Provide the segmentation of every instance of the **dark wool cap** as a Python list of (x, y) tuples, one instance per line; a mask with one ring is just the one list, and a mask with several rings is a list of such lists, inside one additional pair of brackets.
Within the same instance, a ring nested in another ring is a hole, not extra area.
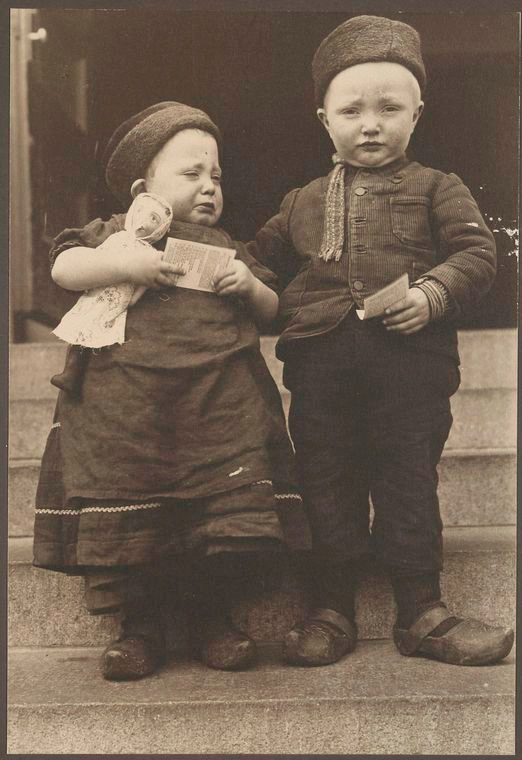
[(332, 31), (322, 42), (315, 53), (312, 63), (312, 72), (316, 102), (321, 107), (328, 86), (333, 78), (345, 69), (358, 64), (369, 62), (391, 62), (400, 64), (409, 69), (418, 81), (422, 92), (426, 84), (426, 75), (421, 52), (420, 37), (416, 30), (403, 22), (378, 16), (360, 15), (347, 20)]
[(130, 189), (133, 182), (145, 176), (146, 171), (154, 157), (168, 140), (177, 133), (185, 129), (196, 128), (210, 133), (221, 148), (221, 136), (218, 128), (205, 112), (179, 102), (165, 101), (151, 106), (128, 119), (119, 126), (111, 137), (105, 149), (102, 159), (105, 170), (105, 177), (108, 187), (118, 198), (126, 203), (131, 200)]

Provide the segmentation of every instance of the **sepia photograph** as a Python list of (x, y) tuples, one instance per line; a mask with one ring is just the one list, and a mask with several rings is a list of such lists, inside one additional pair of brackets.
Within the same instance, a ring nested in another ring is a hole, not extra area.
[(249, 0), (69, 4), (43, 1), (8, 8), (3, 39), (10, 80), (2, 106), (8, 122), (7, 264), (5, 509), (8, 755), (188, 755), (488, 756), (516, 754), (517, 393), (521, 14), (507, 3)]

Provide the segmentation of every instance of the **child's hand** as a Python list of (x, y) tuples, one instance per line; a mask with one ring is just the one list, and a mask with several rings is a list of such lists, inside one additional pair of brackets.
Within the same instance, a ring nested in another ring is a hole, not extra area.
[(260, 280), (254, 276), (248, 267), (241, 260), (232, 259), (227, 263), (226, 267), (214, 277), (212, 285), (216, 293), (221, 296), (232, 295), (241, 295), (249, 307), (254, 317), (259, 324), (269, 324), (276, 315), (278, 307), (278, 295)]
[(186, 273), (184, 267), (164, 261), (158, 251), (151, 247), (140, 246), (140, 248), (132, 251), (127, 254), (126, 265), (130, 281), (135, 284), (153, 288), (172, 287), (176, 284), (176, 278), (172, 275), (182, 275)]
[(420, 288), (412, 287), (407, 296), (385, 310), (386, 317), (382, 320), (388, 331), (400, 332), (402, 334), (407, 335), (415, 333), (421, 330), (430, 320), (430, 311), (428, 299), (425, 293)]
[(241, 260), (232, 259), (227, 265), (224, 270), (215, 277), (213, 282), (213, 286), (217, 295), (226, 295), (233, 294), (245, 296), (249, 296), (254, 292), (256, 279), (248, 267)]

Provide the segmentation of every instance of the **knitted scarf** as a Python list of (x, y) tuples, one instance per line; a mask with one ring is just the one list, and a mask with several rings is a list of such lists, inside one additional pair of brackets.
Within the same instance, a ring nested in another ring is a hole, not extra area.
[(338, 262), (343, 253), (344, 236), (345, 203), (344, 194), (344, 186), (345, 164), (341, 157), (336, 152), (332, 158), (334, 165), (334, 170), (329, 183), (325, 200), (325, 210), (323, 234), (319, 257), (327, 261), (333, 259)]

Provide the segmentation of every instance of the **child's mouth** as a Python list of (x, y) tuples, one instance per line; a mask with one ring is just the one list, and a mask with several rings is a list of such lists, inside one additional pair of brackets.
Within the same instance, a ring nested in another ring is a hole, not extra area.
[(382, 143), (376, 142), (369, 142), (371, 141), (363, 143), (359, 146), (364, 150), (375, 151), (382, 147), (383, 145)]
[(195, 208), (199, 210), (208, 213), (213, 213), (215, 209), (214, 204), (210, 203), (204, 203), (202, 204), (198, 204)]

